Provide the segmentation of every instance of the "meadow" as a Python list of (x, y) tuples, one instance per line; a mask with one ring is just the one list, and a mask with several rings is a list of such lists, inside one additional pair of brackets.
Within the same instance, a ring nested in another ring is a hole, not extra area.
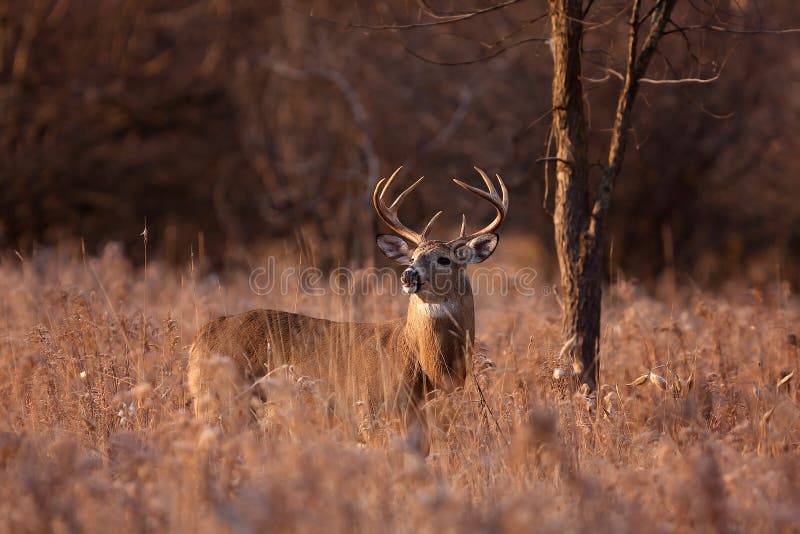
[[(133, 263), (112, 243), (93, 256), (69, 245), (2, 259), (0, 266), (0, 530), (7, 532), (237, 532), (268, 531), (395, 532), (515, 531), (790, 532), (800, 525), (800, 410), (797, 379), (800, 302), (779, 279), (758, 289), (734, 283), (712, 292), (688, 284), (645, 288), (617, 273), (604, 293), (601, 391), (590, 398), (570, 386), (570, 365), (562, 360), (558, 299), (542, 275), (535, 294), (477, 295), (477, 335), (483, 347), (463, 391), (430, 402), (434, 425), (431, 454), (424, 458), (410, 450), (395, 421), (370, 416), (357, 405), (331, 412), (313, 377), (277, 375), (266, 382), (267, 400), (252, 426), (228, 433), (194, 422), (184, 386), (187, 347), (198, 328), (213, 316), (267, 306), (335, 319), (382, 320), (403, 314), (405, 298), (385, 295), (315, 296), (297, 290), (257, 295), (247, 282), (254, 264), (216, 274), (197, 258), (180, 268), (155, 260)], [(504, 242), (492, 264), (510, 271), (536, 262), (524, 244)], [(288, 266), (298, 259), (289, 249), (279, 255)]]

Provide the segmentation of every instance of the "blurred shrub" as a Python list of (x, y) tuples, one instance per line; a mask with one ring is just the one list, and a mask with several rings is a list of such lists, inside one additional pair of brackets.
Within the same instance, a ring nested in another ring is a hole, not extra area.
[[(468, 212), (474, 225), (490, 211), (448, 185), (447, 177), (472, 175), (472, 163), (503, 174), (513, 193), (510, 230), (533, 234), (537, 248), (550, 248), (552, 228), (541, 205), (544, 194), (542, 158), (547, 138), (551, 62), (546, 44), (535, 42), (509, 48), (516, 41), (548, 35), (544, 1), (534, 0), (455, 24), (401, 32), (360, 31), (319, 19), (381, 23), (422, 21), (420, 6), (394, 1), (373, 5), (345, 2), (279, 4), (254, 1), (17, 0), (6, 3), (0, 21), (0, 246), (22, 249), (67, 238), (84, 238), (91, 248), (110, 239), (124, 242), (133, 250), (146, 218), (154, 246), (171, 260), (182, 260), (199, 244), (213, 260), (244, 256), (254, 242), (282, 237), (312, 243), (320, 262), (346, 259), (358, 263), (373, 255), (372, 236), (378, 228), (368, 198), (376, 179), (402, 163), (410, 174), (431, 176), (405, 217), (414, 222), (445, 204), (447, 217), (439, 232), (454, 232), (460, 212)], [(706, 283), (741, 276), (764, 282), (779, 275), (797, 280), (800, 218), (796, 178), (800, 164), (797, 136), (788, 135), (800, 120), (800, 92), (791, 90), (800, 72), (800, 56), (784, 53), (795, 37), (752, 37), (694, 32), (685, 39), (678, 32), (665, 41), (664, 55), (650, 77), (711, 76), (729, 58), (715, 84), (646, 87), (612, 215), (613, 267), (650, 281), (668, 266)], [(611, 18), (618, 6), (597, 6), (596, 17), (615, 21), (586, 35), (586, 77), (603, 78), (603, 66), (618, 67), (613, 55), (624, 43), (624, 20)], [(612, 77), (604, 84), (587, 81), (597, 162), (601, 162), (618, 82)], [(773, 2), (769, 14), (736, 2), (737, 22), (756, 27), (787, 27), (800, 16), (800, 8), (789, 0)], [(458, 66), (434, 65), (417, 56), (455, 63), (483, 57), (510, 48), (495, 59)], [(711, 19), (687, 6), (681, 20), (701, 23)]]

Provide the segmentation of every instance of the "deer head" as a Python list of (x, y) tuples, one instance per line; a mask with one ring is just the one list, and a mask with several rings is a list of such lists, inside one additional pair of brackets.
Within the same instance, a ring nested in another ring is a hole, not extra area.
[(475, 168), (487, 186), (488, 192), (471, 186), (459, 180), (452, 179), (458, 186), (491, 203), (498, 213), (491, 223), (470, 235), (466, 235), (466, 216), (462, 215), (461, 231), (458, 237), (450, 241), (429, 240), (428, 236), (433, 225), (443, 212), (439, 211), (429, 221), (421, 233), (417, 233), (399, 221), (398, 210), (401, 204), (424, 179), (419, 179), (406, 189), (389, 206), (383, 200), (402, 166), (387, 179), (378, 181), (373, 197), (374, 206), (379, 216), (397, 235), (378, 235), (376, 239), (379, 249), (389, 258), (406, 267), (401, 276), (402, 289), (405, 294), (418, 296), (422, 301), (432, 303), (445, 301), (463, 293), (469, 289), (465, 274), (465, 266), (482, 262), (494, 252), (499, 238), (494, 232), (499, 227), (507, 213), (508, 205), (508, 192), (501, 178), (497, 175), (502, 196), (500, 196), (489, 178), (480, 168)]

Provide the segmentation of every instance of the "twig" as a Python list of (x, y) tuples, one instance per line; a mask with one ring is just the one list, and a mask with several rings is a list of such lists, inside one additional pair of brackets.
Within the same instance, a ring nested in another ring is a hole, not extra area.
[(567, 160), (561, 159), (563, 158), (553, 157), (542, 157), (544, 158), (539, 158), (535, 160), (536, 163), (543, 162), (547, 162), (552, 161), (559, 162), (565, 165), (572, 167), (573, 163)]
[(750, 30), (729, 28), (713, 25), (697, 25), (680, 27), (676, 25), (676, 29), (663, 32), (663, 35), (667, 35), (675, 33), (681, 33), (688, 31), (701, 29), (719, 32), (750, 35), (776, 35), (800, 33), (800, 28), (772, 29), (760, 29)]
[(480, 397), (480, 401), (482, 405), (490, 415), (496, 427), (499, 434), (503, 439), (508, 447), (510, 446), (510, 442), (502, 430), (496, 417), (486, 401), (484, 394), (478, 380), (475, 372), (473, 370), (473, 379)]
[[(316, 21), (343, 26), (353, 29), (370, 30), (411, 30), (428, 27), (445, 25), (460, 22), (497, 10), (516, 4), (523, 0), (507, 0), (507, 1), (463, 14), (453, 16), (450, 18), (441, 20), (417, 23), (380, 25), (356, 24), (329, 19), (308, 14), (307, 17)], [(282, 5), (301, 14), (298, 10), (284, 2)]]
[(491, 59), (492, 59), (518, 46), (531, 42), (549, 42), (550, 38), (527, 38), (500, 49), (495, 52), (485, 56), (469, 60), (451, 62), (439, 61), (426, 57), (411, 49), (404, 43), (402, 44), (407, 53), (421, 60), (433, 64), (443, 66), (459, 66), (477, 63)]

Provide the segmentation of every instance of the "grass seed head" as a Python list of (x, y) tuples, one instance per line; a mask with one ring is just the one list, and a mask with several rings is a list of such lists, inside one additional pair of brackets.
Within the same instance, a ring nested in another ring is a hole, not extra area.
[(567, 375), (567, 372), (563, 369), (559, 368), (555, 368), (553, 371), (553, 375), (552, 375), (554, 380), (560, 380), (564, 379)]
[(779, 388), (783, 386), (788, 384), (792, 379), (794, 375), (794, 371), (792, 371), (785, 375), (777, 382), (776, 387)]
[(773, 414), (775, 410), (775, 406), (769, 410), (763, 415), (761, 420), (763, 425), (767, 425), (771, 419)]
[(651, 372), (649, 375), (649, 381), (663, 390), (666, 390), (668, 386), (667, 381), (661, 376)]
[(635, 387), (640, 386), (647, 382), (648, 379), (651, 373), (647, 373), (640, 376), (630, 383), (626, 384), (627, 386), (631, 386)]
[(693, 371), (686, 380), (684, 384), (685, 390), (686, 388), (687, 393), (691, 391), (693, 387), (695, 381), (695, 377)]
[(96, 432), (97, 428), (96, 424), (94, 422), (87, 418), (83, 418), (83, 420), (84, 424), (89, 432)]

